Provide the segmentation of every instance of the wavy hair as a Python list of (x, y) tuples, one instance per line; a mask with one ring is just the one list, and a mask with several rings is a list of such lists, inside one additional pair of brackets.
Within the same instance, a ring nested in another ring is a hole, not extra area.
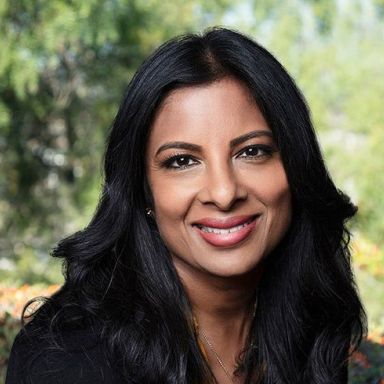
[(283, 240), (265, 259), (265, 268), (260, 282), (257, 312), (250, 331), (251, 345), (243, 354), (241, 368), (248, 383), (313, 383), (318, 384), (347, 383), (349, 354), (357, 348), (366, 332), (366, 317), (356, 290), (348, 246), (351, 235), (345, 225), (357, 210), (346, 195), (336, 188), (325, 166), (304, 98), (282, 65), (265, 49), (243, 34), (223, 28), (213, 28), (200, 35), (190, 34), (175, 38), (160, 46), (140, 67), (130, 82), (110, 132), (104, 159), (104, 182), (99, 204), (91, 221), (85, 229), (61, 241), (52, 253), (63, 260), (65, 282), (59, 291), (46, 301), (34, 314), (30, 327), (35, 334), (44, 329), (44, 337), (54, 342), (63, 329), (77, 329), (89, 324), (100, 324), (111, 357), (120, 364), (121, 372), (128, 381), (136, 383), (163, 383), (172, 384), (213, 382), (213, 377), (199, 349), (190, 319), (191, 306), (154, 221), (147, 217), (145, 209), (152, 204), (151, 192), (146, 179), (144, 154), (152, 120), (160, 104), (170, 91), (180, 87), (208, 84), (228, 76), (238, 79), (249, 89), (272, 131), (281, 155), (291, 191), (293, 206), (292, 223)]

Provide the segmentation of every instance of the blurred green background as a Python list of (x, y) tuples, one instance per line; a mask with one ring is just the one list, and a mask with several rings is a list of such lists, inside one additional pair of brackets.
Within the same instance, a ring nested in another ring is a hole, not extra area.
[(86, 0), (0, 0), (0, 292), (0, 368), (5, 366), (13, 338), (18, 329), (17, 319), (21, 303), (63, 281), (60, 261), (49, 256), (50, 250), (60, 239), (84, 227), (90, 219), (96, 205), (102, 181), (101, 164), (106, 136), (126, 86), (141, 61), (166, 39), (183, 32), (197, 32), (214, 25), (221, 25), (246, 33), (270, 50), (290, 72), (306, 96), (329, 169), (339, 188), (347, 192), (359, 207), (359, 214), (350, 225), (353, 235), (353, 258), (357, 281), (369, 318), (370, 334), (351, 366), (351, 383), (384, 383), (384, 198), (384, 0), (296, 0), (288, 1), (266, 0)]

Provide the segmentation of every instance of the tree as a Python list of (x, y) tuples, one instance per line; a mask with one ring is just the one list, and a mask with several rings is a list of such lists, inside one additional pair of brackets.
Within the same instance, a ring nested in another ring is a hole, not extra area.
[(246, 1), (231, 18), (231, 24), (246, 31), (273, 52), (288, 69), (306, 96), (329, 168), (338, 185), (348, 193), (359, 207), (359, 212), (354, 224), (357, 230), (372, 241), (384, 247), (384, 201), (382, 197), (384, 186), (384, 119), (384, 110), (382, 106), (384, 98), (384, 57), (381, 49), (384, 39), (384, 10), (383, 1), (296, 0), (281, 2), (273, 0)]
[(229, 1), (218, 1), (98, 0), (81, 1), (45, 0), (2, 0), (0, 4), (0, 33), (3, 47), (0, 59), (0, 142), (2, 174), (0, 180), (0, 230), (1, 234), (0, 257), (21, 266), (25, 264), (25, 274), (21, 279), (29, 281), (44, 273), (50, 279), (56, 279), (56, 275), (49, 277), (49, 270), (35, 267), (38, 258), (45, 262), (50, 248), (63, 236), (81, 228), (87, 223), (96, 204), (101, 182), (101, 162), (106, 135), (123, 92), (133, 73), (144, 57), (163, 41), (174, 35), (198, 30), (216, 21), (228, 6)]

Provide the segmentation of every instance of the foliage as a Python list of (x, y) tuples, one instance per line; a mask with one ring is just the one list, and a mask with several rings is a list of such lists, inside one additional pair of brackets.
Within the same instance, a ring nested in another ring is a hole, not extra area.
[(381, 196), (384, 185), (384, 119), (384, 110), (382, 106), (384, 95), (384, 56), (379, 48), (384, 38), (384, 19), (383, 2), (371, 0), (362, 1), (312, 0), (294, 0), (283, 2), (272, 0), (244, 2), (248, 5), (237, 9), (237, 13), (230, 18), (230, 25), (242, 27), (274, 53), (288, 69), (299, 85), (307, 99), (312, 112), (313, 118), (330, 171), (337, 184), (350, 195), (359, 207), (359, 214), (354, 226), (367, 238), (381, 247), (384, 247), (384, 201)]
[(371, 242), (367, 239), (361, 236), (357, 237), (359, 238), (353, 240), (351, 245), (352, 245), (354, 259), (355, 265), (359, 268), (367, 271), (373, 277), (380, 278), (384, 280), (384, 250), (377, 245)]
[(379, 48), (384, 40), (384, 0), (287, 0), (219, 0), (99, 0), (77, 1), (47, 0), (0, 0), (0, 181), (0, 280), (19, 289), (0, 287), (0, 365), (5, 363), (11, 342), (19, 326), (16, 319), (20, 314), (20, 307), (26, 300), (39, 294), (50, 295), (50, 284), (62, 284), (60, 264), (48, 256), (49, 249), (61, 238), (83, 227), (89, 221), (97, 201), (102, 179), (101, 163), (105, 138), (123, 92), (138, 65), (159, 44), (170, 37), (184, 32), (199, 31), (208, 26), (221, 24), (247, 33), (272, 51), (291, 73), (307, 98), (328, 166), (336, 184), (348, 193), (359, 207), (359, 213), (351, 228), (356, 238), (353, 243), (355, 271), (361, 295), (368, 310), (371, 338), (364, 343), (360, 352), (351, 363), (352, 380), (354, 384), (384, 381), (382, 368), (384, 320), (382, 305), (384, 298), (384, 203), (382, 196), (384, 185), (384, 109), (384, 56)]
[[(12, 275), (9, 271), (15, 270), (22, 281), (36, 282), (45, 275), (46, 282), (55, 282), (60, 276), (60, 267), (47, 261), (48, 250), (62, 237), (82, 228), (89, 220), (96, 204), (101, 182), (101, 162), (105, 138), (123, 90), (142, 59), (160, 43), (171, 36), (184, 32), (200, 30), (209, 25), (222, 24), (247, 32), (274, 52), (290, 71), (303, 90), (308, 100), (330, 170), (338, 185), (348, 192), (359, 207), (359, 215), (353, 226), (370, 241), (383, 248), (384, 202), (380, 195), (384, 185), (384, 146), (384, 111), (381, 105), (384, 95), (384, 82), (378, 80), (384, 76), (384, 57), (378, 49), (384, 37), (384, 6), (382, 1), (293, 0), (286, 2), (271, 0), (235, 2), (227, 1), (137, 1), (131, 0), (74, 2), (17, 0), (12, 2), (1, 0), (0, 5), (0, 35), (3, 42), (0, 60), (0, 231), (0, 276)], [(37, 260), (42, 266), (31, 272), (28, 260)]]
[(384, 360), (384, 336), (380, 336), (378, 342), (368, 339), (369, 340), (364, 340), (358, 351), (354, 354), (349, 367), (349, 373), (350, 383), (357, 384), (382, 384), (384, 381), (384, 367), (382, 363)]
[[(65, 2), (60, 0), (15, 0), (11, 2), (0, 0), (0, 33), (2, 44), (0, 59), (0, 162), (2, 172), (0, 178), (0, 247), (1, 269), (18, 271), (23, 270), (23, 260), (33, 258), (45, 265), (41, 272), (45, 271), (47, 264), (47, 252), (60, 238), (82, 228), (89, 220), (97, 201), (101, 180), (100, 164), (106, 136), (123, 91), (134, 71), (146, 55), (163, 41), (174, 35), (203, 28), (209, 23), (216, 23), (229, 1), (176, 1), (98, 0)], [(28, 273), (27, 267), (22, 276), (28, 282), (39, 281), (39, 273)], [(58, 269), (47, 280), (56, 281)]]
[(59, 287), (58, 285), (46, 286), (41, 284), (39, 285), (31, 286), (25, 285), (17, 287), (15, 286), (11, 287), (0, 285), (0, 382), (5, 382), (5, 373), (9, 355), (13, 341), (20, 328), (20, 318), (22, 310), (27, 301), (38, 296), (51, 296)]

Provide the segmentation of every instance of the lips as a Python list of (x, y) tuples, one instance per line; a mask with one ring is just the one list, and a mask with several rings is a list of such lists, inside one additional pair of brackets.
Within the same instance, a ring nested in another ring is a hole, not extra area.
[(246, 216), (239, 216), (222, 219), (209, 218), (205, 218), (193, 223), (193, 227), (204, 240), (210, 244), (219, 247), (229, 247), (234, 246), (246, 239), (251, 233), (256, 226), (257, 220), (260, 215), (248, 215)]

